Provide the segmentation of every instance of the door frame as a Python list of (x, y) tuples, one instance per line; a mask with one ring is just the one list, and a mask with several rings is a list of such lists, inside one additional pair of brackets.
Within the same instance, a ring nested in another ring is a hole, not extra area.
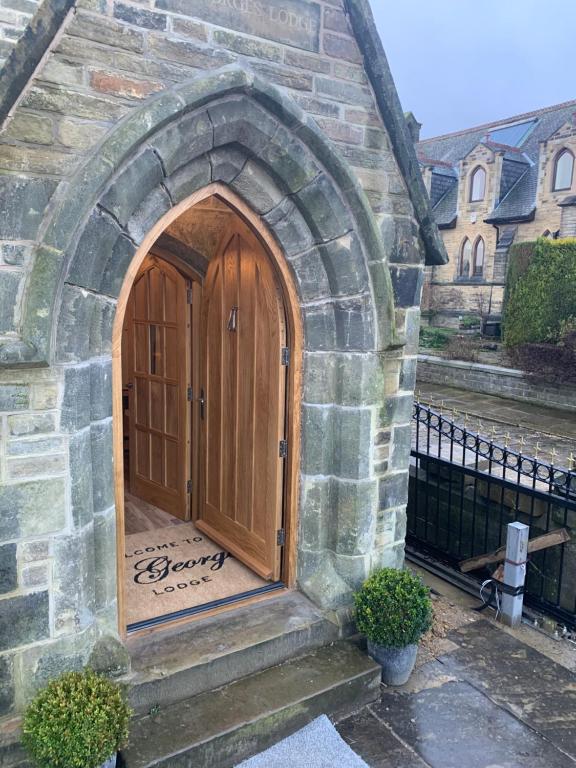
[[(288, 343), (291, 355), (287, 373), (286, 400), (286, 437), (289, 447), (286, 462), (283, 500), (285, 539), (282, 567), (282, 580), (287, 588), (295, 588), (296, 582), (299, 479), (301, 421), (303, 330), (298, 294), (287, 260), (265, 223), (239, 196), (224, 184), (216, 182), (196, 192), (181, 202), (162, 217), (146, 235), (129, 265), (118, 297), (112, 335), (112, 389), (114, 484), (115, 488), (118, 630), (123, 640), (128, 636), (125, 614), (124, 585), (125, 559), (123, 429), (122, 420), (122, 330), (128, 299), (135, 279), (142, 263), (161, 234), (181, 215), (209, 197), (218, 196), (231, 207), (250, 228), (263, 245), (275, 271), (282, 291), (286, 313)], [(225, 607), (229, 610), (247, 604), (243, 601)], [(186, 621), (206, 616), (208, 612), (189, 617)]]

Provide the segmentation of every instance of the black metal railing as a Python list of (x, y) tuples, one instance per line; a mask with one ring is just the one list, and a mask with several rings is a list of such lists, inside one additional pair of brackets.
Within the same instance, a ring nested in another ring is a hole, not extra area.
[[(505, 544), (506, 526), (516, 520), (530, 525), (530, 539), (562, 527), (575, 532), (568, 542), (531, 554), (528, 566), (525, 599), (526, 603), (554, 615), (560, 621), (571, 626), (576, 625), (576, 473), (572, 467), (560, 467), (511, 449), (456, 422), (428, 406), (415, 401), (413, 412), (414, 430), (411, 455), (407, 540), (409, 547), (434, 559), (443, 568), (459, 571), (459, 561), (493, 551)], [(480, 580), (487, 573), (476, 573)]]

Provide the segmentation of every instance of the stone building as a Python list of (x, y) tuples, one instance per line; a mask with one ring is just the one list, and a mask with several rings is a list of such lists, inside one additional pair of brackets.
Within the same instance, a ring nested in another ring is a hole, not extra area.
[[(127, 675), (143, 633), (155, 646), (154, 669), (138, 694), (156, 704), (224, 683), (346, 634), (353, 589), (378, 565), (402, 565), (412, 405), (424, 260), (437, 265), (446, 260), (410, 139), (367, 0), (43, 0), (0, 71), (0, 430), (0, 712), (4, 723), (20, 711), (35, 689), (56, 673), (88, 663)], [(210, 673), (196, 672), (190, 648), (174, 653), (176, 629), (200, 637), (206, 609), (223, 611), (216, 616), (224, 656), (239, 626), (258, 620), (275, 638), (250, 637), (268, 651), (250, 657), (247, 639), (230, 666), (212, 649)], [(171, 628), (171, 672), (162, 691), (149, 689), (159, 681), (166, 621)], [(184, 695), (174, 678), (174, 663), (187, 681)]]
[(460, 316), (481, 316), (496, 322), (500, 320), (507, 268), (507, 254), (511, 244), (534, 240), (539, 237), (576, 237), (576, 175), (574, 171), (574, 159), (576, 155), (576, 100), (455, 133), (421, 141), (417, 140), (418, 124), (411, 118), (423, 178), (430, 195), (434, 216), (440, 230), (449, 258), (449, 263), (428, 269), (422, 305), (424, 316), (432, 325), (458, 326)]

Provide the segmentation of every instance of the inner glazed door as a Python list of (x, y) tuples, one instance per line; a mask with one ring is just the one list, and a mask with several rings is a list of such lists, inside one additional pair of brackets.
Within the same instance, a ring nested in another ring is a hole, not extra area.
[(286, 322), (282, 296), (270, 261), (264, 248), (248, 228), (239, 221), (229, 229), (208, 269), (203, 291), (202, 338), (204, 343), (201, 369), (203, 418), (201, 422), (201, 494), (197, 526), (265, 579), (279, 580), (280, 569), (284, 459), (286, 372), (282, 352), (286, 344)]
[(129, 400), (129, 423), (130, 490), (132, 494), (169, 513), (184, 520), (189, 518), (188, 470), (190, 441), (190, 404), (187, 397), (190, 374), (190, 308), (187, 304), (189, 281), (177, 270), (161, 258), (148, 256), (135, 280), (126, 309), (124, 330), (127, 343), (126, 367), (124, 377)]

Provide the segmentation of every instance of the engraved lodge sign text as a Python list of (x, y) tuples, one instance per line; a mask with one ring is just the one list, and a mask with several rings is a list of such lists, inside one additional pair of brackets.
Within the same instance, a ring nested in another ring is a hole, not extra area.
[(312, 51), (319, 51), (320, 8), (317, 3), (300, 0), (194, 0), (158, 0), (156, 6), (162, 9), (201, 19), (220, 26)]

